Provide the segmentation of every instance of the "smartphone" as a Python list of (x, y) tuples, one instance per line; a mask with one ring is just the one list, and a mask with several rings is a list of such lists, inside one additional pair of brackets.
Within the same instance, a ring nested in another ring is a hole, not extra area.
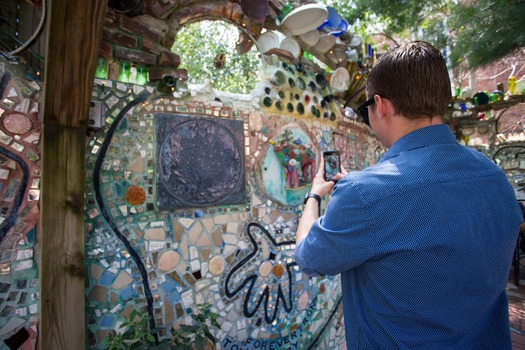
[(341, 172), (340, 165), (340, 153), (337, 151), (323, 151), (324, 167), (324, 177), (325, 181), (336, 181), (332, 179), (337, 173)]

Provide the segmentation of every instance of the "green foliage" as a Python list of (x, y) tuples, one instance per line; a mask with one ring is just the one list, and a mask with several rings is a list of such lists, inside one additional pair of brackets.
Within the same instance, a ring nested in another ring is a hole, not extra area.
[(219, 315), (211, 311), (211, 304), (197, 304), (200, 311), (198, 314), (192, 314), (191, 316), (194, 321), (194, 325), (181, 325), (180, 330), (176, 331), (172, 333), (176, 350), (183, 350), (190, 349), (192, 344), (194, 344), (198, 350), (203, 350), (207, 341), (211, 341), (214, 345), (216, 342), (215, 338), (210, 331), (210, 327), (214, 327), (220, 329), (220, 325), (217, 321)]
[(525, 0), (478, 0), (475, 2), (458, 4), (451, 13), (450, 26), (456, 28), (456, 50), (453, 54), (453, 61), (459, 62), (462, 56), (466, 56), (470, 67), (483, 66), (501, 58), (514, 51), (525, 46)]
[(373, 36), (381, 35), (396, 42), (410, 40), (426, 40), (441, 50), (446, 50), (450, 55), (451, 65), (456, 67), (465, 62), (469, 68), (482, 66), (497, 60), (519, 48), (525, 47), (525, 21), (523, 17), (525, 10), (525, 0), (473, 0), (467, 1), (445, 0), (432, 0), (428, 1), (412, 0), (354, 0), (352, 6), (345, 0), (320, 0), (328, 5), (332, 6), (353, 25), (353, 30), (368, 40)]
[(109, 337), (104, 338), (102, 345), (103, 349), (108, 350), (135, 350), (152, 348), (152, 346), (156, 345), (156, 340), (150, 331), (148, 323), (149, 321), (149, 316), (141, 313), (133, 309), (129, 319), (128, 319), (122, 323), (121, 328), (125, 328), (124, 333), (118, 333), (112, 332)]
[(400, 33), (408, 29), (415, 29), (421, 22), (420, 14), (425, 2), (420, 1), (388, 0), (379, 0), (377, 1), (362, 1), (356, 2), (356, 8), (350, 10), (350, 19), (354, 21), (359, 20), (366, 22), (370, 22), (379, 21), (385, 29), (384, 33)]
[[(172, 51), (181, 56), (181, 68), (188, 70), (190, 83), (202, 83), (207, 79), (211, 80), (214, 88), (221, 91), (246, 94), (253, 90), (258, 79), (256, 73), (261, 62), (258, 51), (255, 45), (245, 54), (238, 54), (236, 50), (236, 43), (241, 33), (240, 29), (234, 25), (221, 21), (201, 21), (187, 24), (178, 32)], [(223, 54), (226, 59), (224, 66), (218, 69), (214, 64), (214, 60), (218, 54)]]
[(198, 350), (203, 350), (205, 345), (209, 342), (216, 343), (216, 339), (210, 331), (210, 327), (220, 329), (220, 325), (217, 321), (219, 315), (211, 311), (212, 304), (197, 304), (198, 314), (192, 314), (193, 323), (189, 325), (181, 325), (179, 331), (171, 330), (171, 337), (158, 342), (154, 335), (161, 331), (161, 328), (149, 329), (149, 316), (134, 310), (131, 314), (129, 319), (123, 322), (121, 327), (126, 329), (123, 333), (119, 333), (113, 332), (102, 341), (102, 348), (105, 350), (166, 350), (170, 349), (181, 350), (188, 350), (194, 347)]
[(400, 39), (407, 38), (410, 32), (416, 32), (419, 27), (423, 24), (426, 18), (425, 14), (441, 7), (446, 0), (432, 0), (428, 1), (410, 0), (354, 0), (351, 4), (346, 0), (326, 0), (320, 1), (335, 8), (341, 16), (347, 20), (359, 34), (365, 38), (375, 35), (382, 35), (388, 39), (396, 41)]

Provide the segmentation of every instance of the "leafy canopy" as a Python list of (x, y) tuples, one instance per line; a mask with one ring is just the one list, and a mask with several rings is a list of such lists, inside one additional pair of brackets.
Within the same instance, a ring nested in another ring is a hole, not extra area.
[(334, 7), (342, 17), (348, 20), (354, 31), (371, 41), (377, 42), (378, 35), (386, 39), (385, 46), (399, 41), (414, 40), (426, 40), (448, 54), (454, 67), (466, 62), (470, 68), (482, 66), (497, 60), (517, 49), (525, 47), (525, 21), (522, 16), (525, 12), (525, 0), (431, 0), (427, 1), (413, 0), (352, 0), (320, 0), (325, 4)]
[(457, 54), (452, 56), (455, 61), (459, 61), (458, 54), (465, 51), (470, 66), (482, 66), (501, 58), (518, 49), (525, 47), (525, 0), (479, 0), (470, 6), (464, 3), (458, 4), (451, 13), (451, 26), (455, 27), (456, 50)]

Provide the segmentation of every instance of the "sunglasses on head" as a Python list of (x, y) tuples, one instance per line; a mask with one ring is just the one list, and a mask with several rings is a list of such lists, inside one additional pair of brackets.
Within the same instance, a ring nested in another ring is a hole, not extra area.
[(373, 97), (367, 100), (356, 109), (366, 125), (370, 126), (369, 118), (368, 107), (374, 104), (375, 102), (374, 98)]

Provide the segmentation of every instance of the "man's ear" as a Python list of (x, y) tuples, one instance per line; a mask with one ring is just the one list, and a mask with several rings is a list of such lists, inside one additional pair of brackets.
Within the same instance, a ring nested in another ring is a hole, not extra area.
[(377, 110), (378, 113), (381, 118), (385, 116), (385, 115), (389, 115), (394, 114), (394, 107), (391, 102), (391, 101), (378, 95), (375, 95), (374, 97)]
[(384, 109), (386, 108), (385, 103), (385, 99), (384, 99), (378, 95), (376, 95), (374, 96), (376, 112), (381, 118), (385, 115), (386, 110)]

